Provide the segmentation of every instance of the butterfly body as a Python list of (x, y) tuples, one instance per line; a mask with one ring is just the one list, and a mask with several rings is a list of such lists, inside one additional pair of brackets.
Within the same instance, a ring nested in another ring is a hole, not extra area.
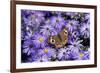
[(68, 33), (67, 28), (64, 27), (57, 35), (51, 36), (49, 38), (48, 42), (53, 45), (56, 47), (54, 48), (60, 48), (64, 46), (68, 41)]

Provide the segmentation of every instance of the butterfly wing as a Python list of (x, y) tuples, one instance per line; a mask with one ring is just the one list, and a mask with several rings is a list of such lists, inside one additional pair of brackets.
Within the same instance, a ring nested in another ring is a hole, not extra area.
[(68, 33), (67, 28), (63, 28), (61, 32), (59, 33), (62, 41), (61, 40), (63, 46), (64, 45), (68, 42)]
[(58, 36), (59, 35), (54, 35), (56, 36), (51, 36), (48, 41), (50, 41), (48, 42), (56, 47), (54, 48), (58, 48), (62, 47), (61, 41), (60, 40)]
[(63, 28), (61, 32), (57, 35), (53, 36), (50, 36), (48, 42), (53, 45), (56, 47), (54, 48), (60, 48), (64, 46), (68, 41), (68, 32), (66, 28)]

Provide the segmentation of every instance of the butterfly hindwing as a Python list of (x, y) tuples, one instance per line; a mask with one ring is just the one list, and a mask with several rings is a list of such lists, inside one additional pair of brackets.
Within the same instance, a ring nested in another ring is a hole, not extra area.
[(62, 46), (59, 38), (56, 34), (55, 36), (51, 36), (49, 39), (49, 43), (55, 46), (55, 48), (58, 48)]

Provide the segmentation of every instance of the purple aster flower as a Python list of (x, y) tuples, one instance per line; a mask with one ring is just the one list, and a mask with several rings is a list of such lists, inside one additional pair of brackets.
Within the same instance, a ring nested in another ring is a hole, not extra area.
[(35, 24), (33, 23), (40, 24), (43, 20), (44, 22), (44, 14), (42, 12), (38, 11), (33, 11), (33, 12), (29, 17), (28, 19), (32, 22), (30, 23), (32, 23)]
[(79, 53), (78, 59), (81, 60), (88, 60), (90, 55), (90, 53), (89, 49), (85, 51), (81, 50)]
[(81, 34), (85, 37), (83, 38), (89, 38), (90, 36), (90, 26), (87, 22), (87, 24), (83, 23), (82, 25), (84, 26), (81, 26), (80, 30)]
[(47, 56), (50, 60), (50, 57), (54, 57), (56, 54), (56, 50), (50, 47), (44, 47), (43, 49), (39, 49), (38, 52), (39, 55), (44, 55)]
[(65, 47), (64, 48), (60, 48), (58, 51), (58, 55), (57, 56), (59, 60), (68, 60), (70, 57), (71, 50), (70, 52), (69, 48)]
[(33, 43), (36, 45), (34, 46), (38, 48), (39, 47), (44, 47), (46, 44), (46, 37), (40, 34), (36, 33), (35, 33), (33, 37)]
[(77, 37), (76, 39), (71, 41), (70, 39), (70, 44), (72, 45), (69, 45), (69, 49), (74, 52), (77, 53), (78, 53), (81, 47), (82, 47), (84, 46), (80, 43), (84, 40), (79, 40)]
[[(29, 11), (30, 13), (27, 17), (23, 16), (22, 17), (23, 22), (26, 26), (27, 28), (25, 29), (29, 28), (33, 31), (36, 31), (34, 30), (38, 29), (41, 24), (41, 21), (42, 23), (45, 19), (44, 18), (44, 14), (42, 12), (38, 11), (30, 11), (32, 10)], [(26, 15), (27, 15), (27, 14), (26, 13)]]
[(35, 53), (35, 50), (33, 42), (31, 39), (27, 39), (26, 41), (25, 39), (23, 46), (22, 45), (23, 49), (23, 53), (27, 53), (27, 55), (30, 55), (31, 53)]
[(51, 25), (55, 27), (57, 30), (58, 31), (60, 31), (65, 24), (65, 22), (63, 18), (59, 16), (57, 17), (52, 17), (50, 21), (51, 21)]
[(34, 32), (35, 31), (31, 30), (31, 29), (28, 25), (26, 28), (26, 34), (25, 38), (29, 38), (32, 37), (32, 36)]
[(48, 62), (49, 60), (47, 56), (45, 55), (41, 55), (43, 56), (39, 56), (33, 60), (35, 61), (33, 62)]
[(49, 37), (47, 36), (53, 35), (57, 35), (57, 32), (56, 31), (51, 25), (47, 24), (43, 26), (41, 26), (40, 34), (41, 33), (46, 36)]
[(75, 20), (70, 20), (66, 23), (66, 28), (67, 26), (68, 30), (72, 32), (72, 31), (77, 29), (77, 26), (79, 26), (79, 22)]
[[(79, 35), (79, 31), (76, 30), (71, 32), (70, 33), (69, 37), (72, 38), (74, 38), (74, 39), (78, 37), (79, 37), (80, 33)], [(71, 36), (72, 37), (70, 37), (70, 36)]]
[(79, 54), (80, 53), (76, 52), (71, 51), (70, 54), (70, 56), (68, 60), (78, 60), (79, 56)]
[[(33, 32), (37, 29), (38, 27), (37, 27), (38, 25), (32, 23), (32, 21), (27, 18), (22, 19), (24, 20), (24, 23), (22, 23), (22, 27), (21, 28), (24, 31), (25, 30), (25, 32), (27, 32), (27, 35), (30, 35), (30, 34), (32, 35)], [(25, 23), (25, 24), (24, 24)]]
[(87, 13), (85, 14), (85, 18), (83, 19), (88, 20), (86, 19), (90, 20), (90, 15), (91, 14)]

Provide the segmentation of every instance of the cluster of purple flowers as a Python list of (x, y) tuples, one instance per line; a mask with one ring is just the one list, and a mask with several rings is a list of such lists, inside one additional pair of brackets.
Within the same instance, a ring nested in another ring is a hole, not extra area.
[[(21, 46), (21, 61), (24, 62), (43, 62), (60, 61), (64, 61), (81, 60), (88, 60), (90, 56), (90, 15), (89, 13), (77, 12), (69, 12), (51, 11), (46, 11), (28, 10), (21, 10)], [(51, 36), (57, 35), (62, 29), (62, 27), (64, 27), (68, 28), (68, 41), (63, 47), (59, 48), (55, 48), (51, 46), (48, 42), (48, 38)]]

